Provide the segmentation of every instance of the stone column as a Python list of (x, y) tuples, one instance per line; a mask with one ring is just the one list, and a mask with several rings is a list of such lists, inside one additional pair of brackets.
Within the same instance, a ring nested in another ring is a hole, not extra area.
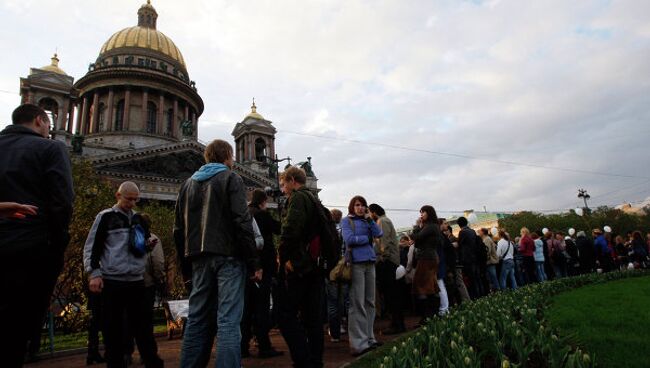
[(147, 122), (148, 118), (148, 89), (144, 88), (142, 92), (142, 103), (141, 120), (142, 128), (141, 128), (143, 132), (147, 132), (148, 126)]
[(165, 126), (164, 117), (164, 113), (165, 109), (164, 102), (164, 93), (163, 91), (159, 91), (159, 104), (157, 114), (157, 134), (161, 134), (160, 135), (164, 134), (164, 124)]
[(196, 140), (198, 136), (198, 128), (196, 112), (193, 108), (191, 112), (191, 117), (193, 129), (193, 138)]
[(93, 97), (93, 108), (91, 120), (90, 125), (89, 133), (97, 133), (99, 130), (98, 122), (99, 108), (99, 93), (97, 89), (95, 89)]
[(64, 122), (66, 118), (65, 114), (65, 110), (63, 105), (61, 105), (60, 107), (59, 105), (57, 120), (55, 126), (55, 131), (62, 130), (64, 126)]
[(89, 108), (88, 97), (84, 96), (83, 100), (83, 104), (81, 116), (81, 134), (84, 135), (88, 134), (88, 123), (87, 125), (88, 117), (88, 112)]
[(125, 101), (124, 110), (123, 127), (122, 131), (129, 131), (130, 129), (130, 90), (128, 87), (125, 92)]
[(107, 105), (106, 127), (105, 131), (112, 131), (113, 129), (113, 117), (114, 105), (113, 107), (114, 99), (114, 91), (112, 87), (110, 87), (109, 90)]
[(75, 113), (76, 102), (71, 102), (69, 106), (69, 116), (66, 129), (68, 133), (73, 133), (73, 125), (74, 121)]
[(178, 98), (174, 96), (173, 107), (172, 128), (172, 134), (171, 132), (172, 137), (177, 138), (179, 137), (178, 132), (178, 124), (177, 120), (178, 106)]
[(81, 104), (77, 103), (77, 121), (75, 129), (75, 134), (81, 134), (81, 124), (82, 126), (81, 120), (82, 122), (81, 117), (83, 109), (83, 101), (81, 101)]

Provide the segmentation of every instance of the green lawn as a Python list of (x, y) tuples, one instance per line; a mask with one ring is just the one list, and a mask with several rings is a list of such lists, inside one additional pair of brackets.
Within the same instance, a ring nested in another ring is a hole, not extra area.
[[(55, 333), (54, 338), (54, 351), (59, 351), (87, 347), (87, 332), (79, 332), (77, 333), (64, 334)], [(47, 333), (43, 333), (40, 353), (50, 353), (49, 336)], [(167, 332), (166, 325), (154, 325), (154, 333), (162, 333)], [(100, 334), (100, 343), (101, 341), (101, 332)]]
[(595, 354), (598, 365), (602, 367), (648, 367), (650, 363), (647, 356), (650, 333), (650, 277), (639, 277), (614, 281), (603, 284), (587, 286), (555, 296), (551, 306), (545, 314), (553, 326), (559, 328), (562, 335), (569, 336), (578, 344)]

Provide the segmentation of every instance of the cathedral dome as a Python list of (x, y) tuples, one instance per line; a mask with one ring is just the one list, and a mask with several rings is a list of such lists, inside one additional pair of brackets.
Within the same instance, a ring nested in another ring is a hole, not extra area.
[(150, 0), (147, 0), (147, 3), (141, 6), (138, 11), (138, 22), (137, 26), (125, 28), (113, 34), (103, 45), (97, 59), (98, 61), (107, 60), (112, 56), (121, 55), (140, 55), (158, 58), (165, 61), (187, 76), (187, 70), (184, 59), (179, 49), (173, 41), (167, 36), (156, 29), (157, 19), (158, 15), (154, 7), (151, 5)]
[(64, 75), (68, 75), (58, 66), (59, 60), (56, 53), (55, 53), (53, 57), (51, 59), (51, 64), (40, 68), (39, 69), (59, 74)]

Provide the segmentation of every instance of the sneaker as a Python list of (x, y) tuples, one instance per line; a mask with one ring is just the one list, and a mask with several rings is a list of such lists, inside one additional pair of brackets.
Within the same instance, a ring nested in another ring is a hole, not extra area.
[(360, 351), (356, 352), (352, 352), (352, 354), (350, 354), (354, 357), (357, 357), (362, 355), (370, 351), (375, 349), (376, 347), (373, 345), (372, 345)]
[(271, 348), (267, 350), (265, 350), (259, 351), (258, 356), (258, 358), (262, 359), (278, 357), (278, 356), (282, 356), (285, 352), (274, 350), (276, 349)]

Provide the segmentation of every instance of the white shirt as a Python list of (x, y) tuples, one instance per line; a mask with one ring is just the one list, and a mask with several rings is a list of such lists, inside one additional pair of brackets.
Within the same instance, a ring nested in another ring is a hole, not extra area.
[(507, 260), (509, 259), (513, 259), (514, 249), (514, 245), (510, 244), (510, 242), (504, 239), (500, 239), (497, 244), (497, 255), (499, 259)]

